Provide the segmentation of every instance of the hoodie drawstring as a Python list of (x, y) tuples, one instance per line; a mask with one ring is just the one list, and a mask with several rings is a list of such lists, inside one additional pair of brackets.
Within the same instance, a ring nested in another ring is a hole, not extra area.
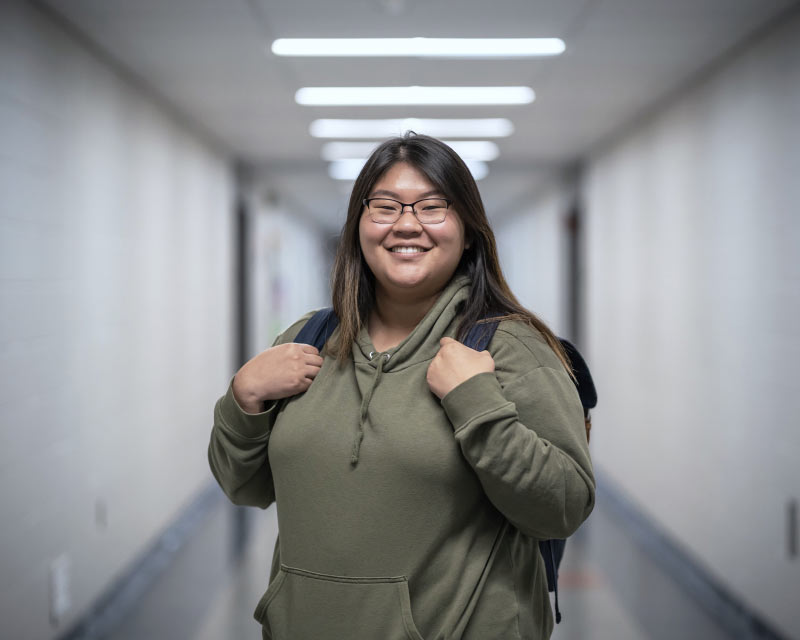
[[(367, 419), (369, 406), (374, 390), (379, 382), (383, 372), (383, 366), (390, 359), (390, 354), (385, 353), (380, 355), (372, 382), (369, 388), (362, 398), (359, 423), (353, 445), (351, 457), (351, 464), (357, 465), (359, 460), (360, 447), (364, 436), (364, 425)], [(374, 355), (374, 351), (370, 355), (370, 360)]]

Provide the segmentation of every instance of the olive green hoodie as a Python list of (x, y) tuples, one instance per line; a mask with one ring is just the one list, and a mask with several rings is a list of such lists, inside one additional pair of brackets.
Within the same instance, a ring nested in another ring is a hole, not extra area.
[[(326, 355), (319, 374), (305, 393), (268, 405), (263, 413), (251, 415), (241, 411), (230, 390), (217, 403), (209, 452), (210, 468), (232, 502), (265, 507), (276, 500), (281, 543), (270, 586), (255, 610), (266, 638), (297, 640), (476, 639), (549, 638), (553, 624), (538, 539), (567, 537), (587, 518), (594, 504), (594, 483), (578, 393), (559, 360), (536, 331), (520, 322), (502, 321), (489, 346), (497, 370), (471, 377), (440, 400), (428, 388), (425, 375), (443, 336), (453, 337), (458, 325), (457, 313), (469, 292), (469, 281), (459, 277), (451, 282), (418, 326), (402, 343), (383, 353), (376, 353), (366, 330), (362, 331), (345, 366)], [(308, 315), (282, 334), (275, 343), (291, 342)]]

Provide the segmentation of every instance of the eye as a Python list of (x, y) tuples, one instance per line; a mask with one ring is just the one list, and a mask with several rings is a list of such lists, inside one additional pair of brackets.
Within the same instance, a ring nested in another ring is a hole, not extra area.
[(430, 200), (425, 200), (421, 202), (423, 212), (424, 211), (435, 211), (441, 209), (447, 208), (446, 200), (432, 199)]
[(369, 202), (369, 207), (373, 209), (388, 210), (392, 210), (397, 209), (399, 205), (392, 200), (386, 199), (374, 199)]

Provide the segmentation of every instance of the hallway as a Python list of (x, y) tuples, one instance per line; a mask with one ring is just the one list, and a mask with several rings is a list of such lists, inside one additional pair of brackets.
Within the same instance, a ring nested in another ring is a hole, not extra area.
[[(250, 538), (232, 562), (233, 523), (244, 519), (213, 485), (208, 450), (214, 405), (237, 371), (307, 312), (357, 298), (359, 328), (369, 330), (372, 273), (360, 243), (374, 223), (427, 240), (404, 247), (385, 244), (393, 259), (426, 262), (438, 229), (465, 220), (463, 253), (448, 266), (505, 282), (519, 304), (578, 347), (590, 368), (598, 393), (590, 451), (598, 489), (596, 512), (568, 544), (558, 595), (563, 616), (554, 640), (723, 638), (800, 640), (800, 377), (800, 256), (800, 0), (463, 0), (457, 4), (416, 0), (102, 0), (3, 0), (0, 4), (0, 372), (0, 637), (11, 640), (237, 640), (259, 636), (252, 612), (266, 586), (276, 526), (274, 510), (250, 513)], [(375, 211), (374, 200), (422, 201), (365, 179), (371, 153), (388, 138), (410, 132), (440, 139), (456, 170), (428, 172), (422, 200), (438, 201), (424, 224), (403, 206), (395, 223)], [(450, 504), (449, 484), (438, 483), (443, 498), (411, 533), (405, 513), (389, 530), (404, 540), (375, 538), (381, 552), (422, 540)], [(535, 401), (523, 424), (538, 447), (565, 447)], [(402, 425), (428, 425), (408, 412), (431, 400), (421, 377), (404, 399), (375, 391), (402, 411)], [(437, 565), (426, 556), (417, 563), (471, 593), (454, 564)], [(448, 588), (436, 600), (417, 596), (420, 616), (462, 601)], [(361, 275), (331, 289), (333, 264), (368, 265)], [(353, 528), (339, 538), (353, 545), (329, 557), (358, 561), (365, 545)], [(395, 449), (417, 461), (421, 439)], [(363, 482), (380, 513), (392, 505)], [(415, 476), (401, 474), (386, 486), (409, 488)], [(376, 384), (359, 400), (368, 415)], [(534, 456), (518, 461), (523, 472), (536, 471)], [(301, 491), (287, 502), (293, 507), (316, 492)], [(303, 531), (328, 533), (327, 528), (309, 523)], [(404, 626), (414, 619), (403, 599)], [(499, 358), (495, 376), (511, 371)], [(485, 310), (495, 304), (470, 294)], [(493, 506), (524, 529), (497, 501)], [(379, 522), (371, 511), (358, 524)]]

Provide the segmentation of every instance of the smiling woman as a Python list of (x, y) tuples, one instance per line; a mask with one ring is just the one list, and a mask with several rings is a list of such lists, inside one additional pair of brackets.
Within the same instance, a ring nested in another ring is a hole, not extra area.
[[(548, 327), (518, 303), (501, 273), (494, 240), (476, 184), (465, 164), (451, 148), (434, 138), (410, 133), (381, 144), (368, 159), (354, 185), (332, 275), (333, 308), (340, 322), (323, 349), (292, 342), (312, 315), (306, 315), (280, 335), (275, 344), (242, 367), (217, 405), (209, 452), (212, 471), (232, 502), (265, 507), (276, 501), (280, 533), (269, 585), (255, 612), (265, 638), (366, 639), (547, 639), (554, 622), (538, 540), (567, 537), (589, 515), (594, 503), (594, 482), (584, 429), (583, 412), (563, 351)], [(460, 343), (470, 329), (486, 317), (500, 321), (486, 351), (477, 352)]]

